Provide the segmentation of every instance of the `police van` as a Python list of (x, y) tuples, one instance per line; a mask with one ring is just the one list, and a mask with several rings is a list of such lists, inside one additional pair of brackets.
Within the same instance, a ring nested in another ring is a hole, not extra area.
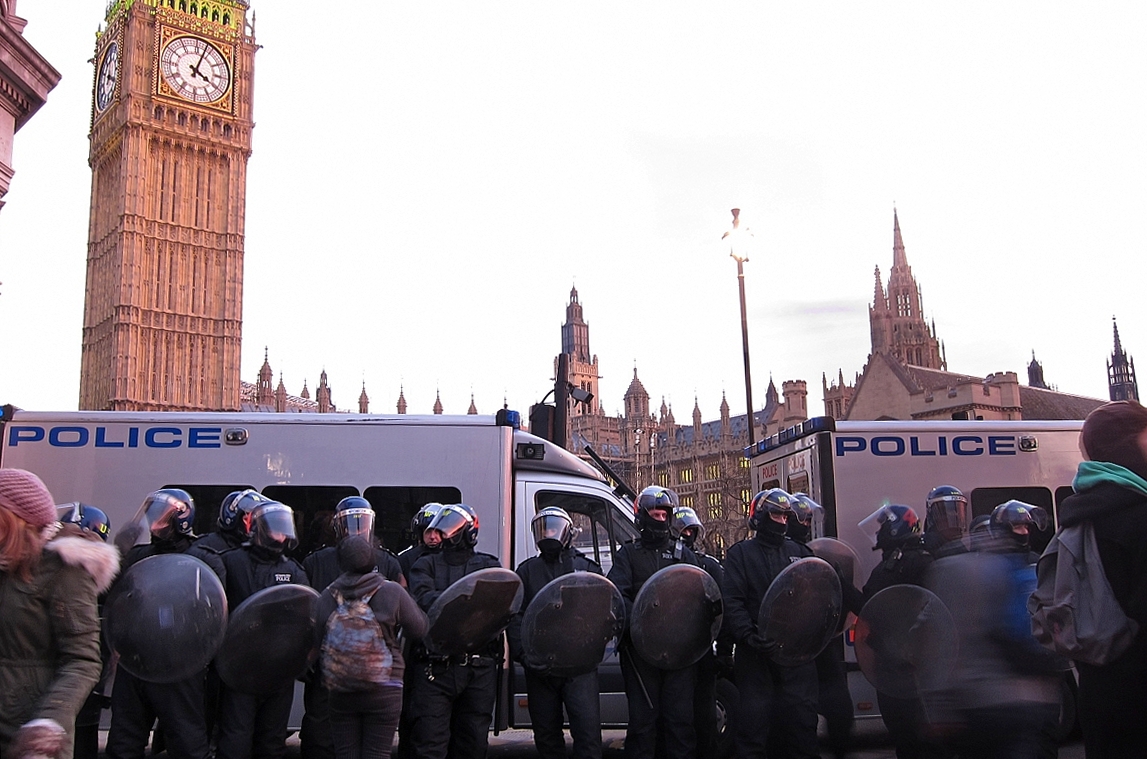
[[(1071, 483), (1082, 458), (1078, 443), (1082, 421), (837, 421), (829, 417), (816, 417), (779, 432), (746, 449), (754, 492), (776, 486), (792, 492), (805, 492), (825, 508), (825, 518), (820, 534), (847, 542), (859, 559), (855, 577), (860, 588), (881, 558), (873, 549), (873, 538), (857, 525), (884, 503), (910, 505), (923, 521), (927, 492), (939, 485), (957, 486), (969, 499), (969, 519), (989, 513), (998, 505), (1012, 499), (1043, 507), (1052, 518), (1047, 530), (1031, 534), (1032, 550), (1041, 553), (1055, 532), (1059, 503), (1072, 493)], [(849, 665), (849, 684), (857, 717), (877, 715), (875, 692), (858, 671), (850, 641), (846, 635), (846, 661)]]
[[(574, 545), (608, 571), (616, 546), (637, 537), (631, 505), (616, 493), (599, 471), (558, 446), (518, 429), (518, 413), (504, 410), (493, 416), (136, 412), (27, 412), (6, 405), (0, 418), (0, 465), (31, 470), (41, 477), (58, 503), (80, 501), (106, 510), (115, 530), (132, 519), (146, 494), (170, 486), (188, 491), (196, 502), (195, 531), (200, 535), (214, 530), (222, 497), (235, 490), (252, 488), (294, 509), (300, 545), (293, 554), (300, 559), (322, 544), (336, 503), (346, 496), (363, 496), (375, 507), (377, 532), (386, 547), (397, 553), (413, 543), (410, 528), (413, 513), (428, 502), (467, 503), (477, 511), (480, 527), (477, 550), (495, 555), (510, 569), (537, 553), (529, 526), (535, 512), (553, 505), (567, 510), (579, 529)], [(528, 725), (524, 681), (511, 667), (499, 693), (495, 729)], [(619, 666), (615, 654), (601, 667), (602, 722), (623, 726), (628, 716)], [(299, 695), (291, 725), (298, 728), (302, 699)]]

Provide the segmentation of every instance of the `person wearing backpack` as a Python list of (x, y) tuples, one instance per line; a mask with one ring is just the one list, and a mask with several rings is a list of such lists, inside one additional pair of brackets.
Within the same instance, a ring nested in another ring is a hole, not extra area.
[(329, 692), (329, 721), (336, 759), (389, 759), (402, 707), (404, 663), (398, 633), (400, 628), (412, 637), (420, 637), (428, 631), (428, 619), (404, 588), (375, 571), (375, 553), (370, 541), (360, 535), (342, 539), (337, 546), (337, 558), (343, 573), (323, 591), (317, 602), (316, 615), (321, 646), (318, 664), (318, 674), (323, 687)]
[(1087, 758), (1142, 756), (1147, 747), (1147, 605), (1147, 409), (1135, 401), (1117, 401), (1097, 408), (1085, 420), (1079, 440), (1083, 458), (1072, 486), (1076, 492), (1061, 503), (1058, 512), (1060, 530), (1086, 522), (1091, 523), (1103, 569), (1116, 601), (1137, 629), (1126, 651), (1101, 666), (1076, 661), (1079, 674), (1079, 712)]

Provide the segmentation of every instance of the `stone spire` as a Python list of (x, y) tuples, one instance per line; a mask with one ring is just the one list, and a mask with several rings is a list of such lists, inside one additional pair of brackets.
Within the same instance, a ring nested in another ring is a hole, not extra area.
[(275, 390), (275, 405), (276, 411), (281, 413), (286, 411), (287, 405), (287, 391), (284, 384), (281, 372), (280, 374), (279, 383)]
[(365, 380), (362, 386), (362, 390), (358, 399), (359, 409), (359, 413), (365, 414), (369, 413), (369, 398), (365, 389)]
[(1049, 389), (1045, 381), (1042, 364), (1037, 360), (1033, 349), (1031, 361), (1028, 366), (1028, 385), (1034, 388)]
[(320, 375), (319, 385), (316, 391), (316, 399), (319, 413), (330, 413), (335, 410), (331, 399), (331, 390), (328, 383), (327, 374), (323, 368)]
[(397, 413), (401, 415), (407, 414), (407, 402), (404, 396), (403, 386), (400, 384), (400, 394), (397, 401)]
[(700, 440), (702, 427), (702, 414), (699, 405), (698, 397), (695, 394), (695, 405), (693, 410), (692, 417), (694, 432), (694, 441), (699, 442)]
[(894, 206), (894, 257), (893, 268), (900, 267), (908, 267), (906, 259), (905, 249), (898, 221), (897, 213)]
[(443, 407), (442, 403), (440, 399), (440, 391), (436, 391), (436, 399), (433, 408), (433, 414), (438, 415), (443, 414)]
[(1117, 324), (1113, 315), (1114, 349), (1110, 360), (1107, 364), (1109, 381), (1109, 393), (1111, 401), (1124, 400), (1139, 400), (1138, 390), (1135, 375), (1133, 358), (1129, 357), (1122, 346)]
[(261, 408), (270, 407), (274, 401), (274, 397), (272, 388), (273, 376), (273, 372), (269, 362), (268, 348), (265, 345), (265, 357), (264, 362), (258, 373), (256, 392), (256, 405)]
[(470, 405), (467, 411), (467, 415), (477, 415), (478, 411), (475, 404), (474, 395), (472, 391), (471, 396)]
[(310, 400), (311, 396), (307, 386), (306, 380), (304, 380), (304, 386), (300, 394), (300, 397), (306, 400)]

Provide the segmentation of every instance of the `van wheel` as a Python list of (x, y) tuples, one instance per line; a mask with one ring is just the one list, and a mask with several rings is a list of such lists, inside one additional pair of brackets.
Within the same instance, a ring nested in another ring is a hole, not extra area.
[(726, 759), (733, 756), (734, 750), (734, 734), (733, 727), (734, 723), (733, 710), (738, 700), (738, 692), (736, 686), (729, 680), (720, 677), (715, 683), (717, 731), (717, 756), (721, 759)]

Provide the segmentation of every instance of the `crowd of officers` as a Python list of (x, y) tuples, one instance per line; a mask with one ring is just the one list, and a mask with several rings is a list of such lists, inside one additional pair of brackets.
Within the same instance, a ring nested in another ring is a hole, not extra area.
[[(651, 486), (637, 496), (634, 506), (639, 538), (618, 548), (608, 574), (630, 612), (641, 588), (658, 570), (682, 562), (707, 571), (721, 588), (724, 623), (712, 649), (694, 665), (674, 670), (660, 669), (637, 654), (627, 632), (618, 643), (629, 711), (624, 754), (637, 759), (682, 759), (717, 756), (716, 684), (720, 677), (735, 681), (739, 698), (730, 705), (737, 757), (818, 757), (818, 713), (826, 717), (830, 750), (839, 758), (848, 752), (853, 719), (840, 634), (809, 663), (784, 667), (773, 659), (778, 643), (764, 636), (757, 615), (770, 584), (791, 563), (814, 554), (807, 544), (824, 512), (810, 497), (775, 488), (757, 493), (749, 506), (750, 537), (731, 546), (723, 564), (700, 549), (704, 528), (693, 509), (681, 506), (673, 490)], [(106, 746), (107, 759), (142, 759), (153, 728), (173, 759), (272, 759), (284, 755), (294, 687), (264, 696), (231, 690), (210, 668), (180, 682), (159, 684), (138, 679), (120, 666), (108, 701), (95, 694), (77, 722), (77, 759), (93, 759), (100, 707), (110, 705), (112, 718)], [(150, 555), (181, 553), (200, 559), (219, 575), (231, 610), (263, 588), (299, 583), (323, 591), (343, 573), (335, 545), (320, 548), (299, 563), (287, 554), (297, 545), (293, 510), (252, 490), (233, 492), (221, 503), (217, 531), (199, 538), (192, 534), (195, 504), (185, 491), (165, 488), (148, 496), (135, 523), (117, 535), (124, 571)], [(996, 509), (972, 542), (966, 537), (967, 499), (955, 488), (941, 486), (928, 495), (926, 530), (910, 506), (883, 505), (860, 526), (871, 527), (882, 558), (860, 591), (842, 574), (842, 615), (860, 613), (865, 602), (891, 584), (927, 585), (933, 563), (977, 548), (1017, 558), (1005, 564), (1013, 574), (1029, 564), (1027, 534), (1046, 525), (1042, 510), (1012, 501)], [(474, 651), (438, 657), (414, 639), (395, 655), (405, 657), (398, 756), (434, 759), (484, 757), (505, 645), (500, 635)], [(332, 522), (336, 538), (369, 537), (374, 547), (373, 571), (406, 589), (424, 612), (457, 580), (478, 570), (501, 566), (497, 557), (476, 551), (479, 527), (477, 515), (467, 504), (428, 504), (414, 515), (411, 527), (416, 544), (396, 556), (383, 548), (374, 535), (374, 511), (367, 500), (353, 496), (338, 503)], [(1059, 703), (1001, 703), (1009, 710), (975, 709), (949, 692), (936, 699), (950, 709), (939, 721), (921, 694), (905, 699), (880, 694), (880, 709), (901, 757), (994, 756), (977, 748), (987, 740), (1003, 746), (1020, 734), (1029, 751), (998, 756), (1054, 756), (1054, 747), (1044, 740)], [(597, 672), (563, 677), (523, 668), (536, 746), (542, 759), (566, 757), (563, 729), (567, 716), (575, 758), (595, 759), (603, 753)], [(532, 519), (537, 554), (516, 568), (523, 585), (522, 611), (552, 579), (573, 572), (603, 573), (601, 567), (572, 547), (576, 529), (568, 512), (546, 507)], [(316, 675), (305, 679), (305, 710), (300, 737), (303, 759), (337, 759), (330, 727), (330, 693)], [(97, 508), (75, 506), (66, 518), (108, 537), (107, 517)], [(1054, 669), (1025, 641), (1017, 641), (1013, 655), (1025, 655), (1036, 672), (1054, 679)], [(521, 662), (521, 611), (507, 629), (509, 655)], [(960, 586), (963, 564), (950, 574), (931, 573), (933, 585)], [(389, 756), (390, 745), (352, 757), (371, 756)]]

